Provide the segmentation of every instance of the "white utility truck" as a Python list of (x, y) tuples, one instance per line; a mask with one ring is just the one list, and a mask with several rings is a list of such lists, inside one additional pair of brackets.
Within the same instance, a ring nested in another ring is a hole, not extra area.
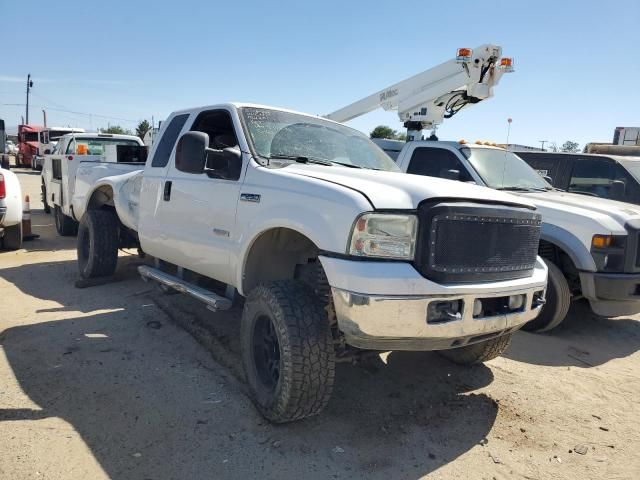
[(21, 185), (15, 173), (0, 166), (0, 241), (4, 249), (15, 250), (21, 248), (23, 235), (22, 224), (23, 209)]
[(74, 133), (83, 133), (86, 131), (82, 128), (64, 127), (44, 127), (38, 134), (38, 145), (35, 156), (33, 157), (31, 166), (33, 170), (42, 170), (44, 163), (44, 156), (52, 153), (61, 137), (67, 134)]
[(490, 97), (502, 74), (513, 70), (513, 60), (501, 57), (501, 48), (493, 45), (484, 45), (475, 49), (459, 49), (456, 58), (366, 97), (327, 116), (337, 121), (349, 120), (379, 108), (396, 110), (408, 131), (408, 143), (384, 139), (375, 139), (376, 143), (396, 161), (403, 171), (414, 174), (458, 180), (516, 193), (537, 206), (543, 221), (538, 253), (549, 267), (549, 280), (546, 304), (538, 317), (523, 328), (538, 331), (549, 330), (560, 324), (568, 312), (571, 300), (587, 298), (594, 312), (603, 316), (631, 315), (640, 312), (640, 209), (632, 205), (558, 191), (554, 189), (523, 161), (512, 153), (491, 146), (451, 142), (438, 142), (434, 134), (429, 141), (423, 141), (422, 129), (433, 128), (463, 107)]
[(465, 365), (488, 360), (504, 352), (512, 333), (537, 316), (544, 302), (547, 268), (537, 256), (540, 216), (528, 201), (503, 192), (437, 179), (430, 181), (406, 174), (362, 133), (324, 118), (274, 108), (245, 104), (224, 104), (174, 112), (164, 123), (143, 170), (104, 177), (89, 183), (90, 174), (77, 178), (76, 192), (82, 191), (82, 202), (74, 200), (74, 214), (80, 221), (77, 246), (80, 275), (85, 278), (114, 274), (120, 247), (137, 247), (157, 260), (155, 267), (139, 266), (141, 275), (201, 300), (214, 310), (229, 309), (234, 292), (245, 298), (241, 324), (242, 357), (250, 391), (259, 410), (272, 422), (287, 422), (320, 412), (330, 398), (334, 377), (334, 362), (365, 350), (438, 350), (451, 360)]
[(76, 192), (76, 179), (89, 175), (89, 181), (97, 180), (101, 175), (112, 175), (117, 171), (123, 173), (138, 169), (146, 160), (147, 149), (139, 137), (128, 135), (93, 133), (72, 133), (61, 136), (51, 156), (46, 154), (42, 175), (42, 197), (46, 213), (50, 213), (53, 207), (56, 230), (62, 236), (76, 235), (79, 217), (74, 210), (74, 200), (82, 202), (82, 191)]

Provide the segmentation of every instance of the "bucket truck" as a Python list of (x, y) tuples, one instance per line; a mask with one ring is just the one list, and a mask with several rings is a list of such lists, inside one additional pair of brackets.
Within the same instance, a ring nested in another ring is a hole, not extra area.
[(493, 87), (498, 84), (503, 74), (513, 71), (513, 58), (502, 57), (502, 48), (496, 45), (486, 44), (473, 49), (467, 48), (459, 48), (455, 59), (450, 60), (368, 96), (325, 116), (330, 119), (339, 122), (345, 122), (382, 107), (385, 111), (396, 110), (407, 131), (407, 140), (422, 140), (422, 130), (429, 129), (433, 131), (431, 139), (436, 140), (435, 129), (446, 118), (450, 118), (466, 106), (490, 98), (493, 94)]

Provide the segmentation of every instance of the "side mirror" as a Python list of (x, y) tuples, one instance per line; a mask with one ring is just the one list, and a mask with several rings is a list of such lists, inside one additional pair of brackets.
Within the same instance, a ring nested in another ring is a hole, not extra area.
[(460, 171), (456, 169), (450, 169), (446, 170), (441, 170), (440, 175), (441, 178), (458, 181), (460, 178)]
[(543, 179), (546, 181), (550, 184), (553, 185), (553, 180), (550, 176), (546, 175), (545, 176), (544, 174)]
[(619, 200), (623, 199), (625, 194), (626, 186), (624, 182), (620, 180), (614, 180), (610, 185), (610, 198), (612, 199)]
[(209, 138), (208, 134), (196, 131), (190, 131), (181, 136), (176, 147), (176, 152), (175, 163), (178, 170), (186, 173), (199, 174), (203, 173), (208, 150)]
[(47, 155), (51, 154), (51, 150), (49, 149), (45, 149), (44, 154)]
[(242, 162), (242, 156), (240, 150), (236, 147), (219, 150), (211, 149), (207, 149), (206, 162), (206, 172), (209, 177), (236, 180), (240, 177)]

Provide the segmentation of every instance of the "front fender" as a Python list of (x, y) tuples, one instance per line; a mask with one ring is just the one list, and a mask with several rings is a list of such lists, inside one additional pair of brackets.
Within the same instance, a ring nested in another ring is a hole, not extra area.
[(555, 245), (563, 250), (570, 258), (578, 270), (583, 271), (596, 271), (597, 269), (595, 262), (589, 250), (580, 239), (569, 231), (555, 225), (543, 222), (541, 232), (541, 239)]

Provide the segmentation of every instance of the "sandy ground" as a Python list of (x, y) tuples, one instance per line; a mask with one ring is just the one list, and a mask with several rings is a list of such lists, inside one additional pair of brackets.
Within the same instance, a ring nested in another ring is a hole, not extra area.
[(551, 335), (517, 334), (506, 356), (473, 368), (460, 368), (432, 353), (390, 353), (356, 366), (340, 364), (333, 398), (323, 415), (282, 427), (268, 424), (258, 414), (245, 394), (237, 342), (239, 310), (214, 314), (182, 295), (165, 295), (136, 276), (137, 257), (121, 255), (120, 282), (84, 289), (76, 289), (75, 239), (56, 237), (51, 216), (43, 214), (38, 195), (40, 176), (26, 170), (19, 173), (24, 190), (31, 195), (35, 232), (42, 236), (17, 252), (0, 252), (0, 479), (110, 479), (371, 478), (402, 479), (432, 478), (499, 479), (640, 479), (640, 379), (640, 318), (601, 319), (593, 316), (579, 304), (568, 321)]

